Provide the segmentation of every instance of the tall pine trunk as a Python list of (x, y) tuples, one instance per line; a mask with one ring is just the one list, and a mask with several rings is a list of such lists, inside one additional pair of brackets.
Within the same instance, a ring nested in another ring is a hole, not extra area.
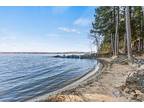
[(119, 35), (118, 31), (119, 27), (119, 7), (117, 7), (116, 10), (116, 24), (115, 28), (116, 26), (115, 31), (115, 56), (118, 56), (119, 48)]
[(144, 14), (144, 6), (142, 6), (143, 16)]
[(139, 15), (140, 13), (139, 19), (140, 17), (139, 21), (140, 19), (139, 24), (140, 24), (138, 34), (138, 51), (142, 51), (143, 47), (142, 49), (143, 45), (142, 47), (143, 40), (142, 37), (144, 32), (143, 31), (143, 16), (142, 7), (138, 12)]
[(144, 36), (143, 32), (144, 34), (143, 29), (143, 13), (140, 9), (140, 16), (141, 14), (140, 19), (141, 17), (140, 22), (140, 43), (139, 41), (140, 45), (140, 51), (144, 50), (143, 49), (143, 34)]
[(126, 20), (126, 30), (127, 44), (127, 48), (128, 56), (128, 60), (131, 62), (133, 62), (132, 58), (132, 54), (131, 43), (131, 31), (130, 18), (129, 6), (126, 6), (125, 14)]
[(112, 32), (111, 34), (111, 47), (112, 53), (114, 56), (114, 40)]
[[(115, 52), (114, 45), (114, 35), (113, 37), (114, 32), (113, 29), (109, 32), (111, 32), (111, 51), (113, 56)], [(112, 29), (115, 22), (115, 18), (114, 20), (115, 16), (114, 18), (115, 12), (115, 7), (111, 7), (111, 27)]]
[[(124, 47), (123, 45), (124, 51), (123, 51), (125, 55), (127, 51), (127, 44), (126, 33), (122, 34), (124, 35), (123, 40), (124, 38), (124, 43), (123, 41)], [(124, 22), (126, 20), (125, 15), (125, 6), (123, 12), (124, 18)]]
[[(124, 33), (124, 54), (128, 53), (127, 52), (127, 42), (126, 33)], [(125, 16), (125, 9), (124, 7), (123, 15)], [(124, 21), (126, 21), (126, 18), (124, 16)]]
[(126, 32), (124, 35), (124, 54), (126, 54), (127, 50), (127, 41)]
[(141, 49), (143, 52), (144, 48), (144, 6), (142, 6), (142, 18), (141, 22), (142, 20), (141, 25), (141, 30), (142, 36), (141, 45)]

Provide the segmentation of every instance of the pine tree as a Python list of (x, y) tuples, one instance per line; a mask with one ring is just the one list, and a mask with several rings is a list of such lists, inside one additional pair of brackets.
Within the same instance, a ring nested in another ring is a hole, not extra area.
[[(116, 7), (118, 6), (110, 6), (112, 7), (105, 6), (107, 7), (100, 6), (95, 9), (95, 13), (94, 17), (95, 19), (92, 24), (92, 28), (90, 31), (91, 37), (93, 37), (94, 43), (99, 43), (99, 52), (106, 53), (110, 53), (114, 55), (115, 56), (117, 56), (122, 53), (130, 55), (129, 57), (132, 56), (132, 51), (137, 52), (137, 51), (141, 51), (143, 50), (144, 28), (144, 7), (136, 6), (138, 7), (131, 6), (128, 8), (129, 7), (122, 6)], [(127, 14), (127, 8), (129, 12)]]
[(115, 56), (118, 56), (119, 48), (119, 7), (114, 8), (116, 9), (116, 15), (115, 20), (116, 18), (116, 22), (115, 25), (116, 23), (115, 30)]
[(129, 7), (127, 6), (125, 10), (126, 24), (126, 29), (127, 43), (128, 57), (129, 61), (132, 62), (132, 56), (131, 43), (131, 29), (130, 20), (130, 16)]

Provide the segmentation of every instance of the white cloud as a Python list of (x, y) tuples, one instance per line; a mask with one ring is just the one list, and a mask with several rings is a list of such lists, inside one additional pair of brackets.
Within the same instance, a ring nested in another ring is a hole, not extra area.
[(63, 6), (59, 6), (57, 7), (52, 7), (52, 13), (57, 14), (61, 14), (67, 11), (70, 7), (66, 6), (61, 7)]
[(79, 34), (81, 33), (77, 30), (72, 28), (60, 27), (58, 29), (65, 32), (71, 33), (75, 33)]
[(90, 19), (86, 18), (79, 18), (75, 20), (73, 24), (75, 25), (82, 26), (86, 26), (90, 25), (91, 22)]

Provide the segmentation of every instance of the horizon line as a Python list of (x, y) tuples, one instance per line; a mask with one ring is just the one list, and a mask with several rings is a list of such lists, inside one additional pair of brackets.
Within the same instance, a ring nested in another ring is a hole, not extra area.
[(76, 51), (68, 51), (66, 52), (0, 52), (0, 54), (66, 54), (79, 53), (91, 53), (89, 52)]

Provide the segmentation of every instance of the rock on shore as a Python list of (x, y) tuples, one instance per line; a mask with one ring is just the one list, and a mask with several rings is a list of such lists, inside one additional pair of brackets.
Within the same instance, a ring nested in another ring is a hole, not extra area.
[(130, 72), (130, 75), (129, 73), (125, 83), (124, 91), (128, 97), (129, 98), (130, 98), (137, 101), (144, 101), (144, 69), (140, 69), (139, 71), (139, 69), (133, 72)]

